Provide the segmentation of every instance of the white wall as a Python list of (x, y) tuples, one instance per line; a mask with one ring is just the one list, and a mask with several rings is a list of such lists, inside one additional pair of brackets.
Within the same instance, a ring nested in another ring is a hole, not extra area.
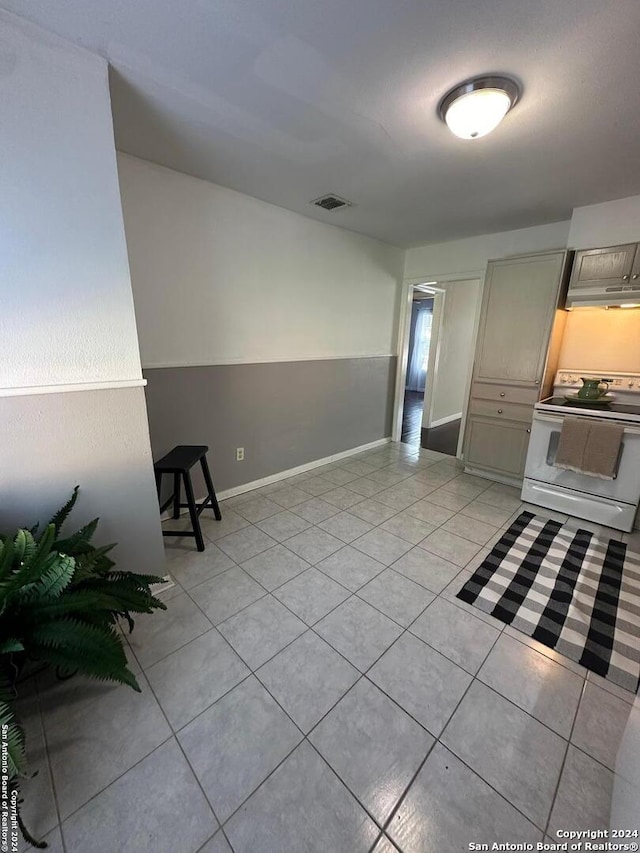
[(640, 196), (634, 196), (605, 203), (575, 208), (571, 220), (528, 228), (490, 234), (435, 244), (429, 244), (407, 250), (405, 261), (405, 279), (413, 280), (425, 275), (434, 278), (444, 275), (474, 272), (484, 272), (488, 260), (498, 258), (565, 247), (572, 248), (589, 248), (640, 241)]
[(566, 221), (528, 228), (489, 234), (435, 244), (430, 244), (410, 249), (406, 251), (404, 276), (406, 280), (415, 280), (424, 277), (435, 280), (441, 277), (469, 273), (475, 273), (483, 276), (488, 260), (505, 257), (566, 247), (570, 223)]
[(0, 54), (3, 58), (0, 85), (0, 370), (0, 388), (93, 382), (140, 378), (141, 374), (116, 170), (106, 63), (100, 58), (67, 43), (0, 10)]
[(97, 539), (119, 542), (117, 557), (119, 566), (159, 572), (164, 560), (143, 389), (142, 380), (116, 168), (106, 64), (103, 60), (0, 10), (0, 416), (0, 531), (44, 520), (67, 499), (76, 482), (82, 487), (74, 525), (93, 514), (102, 517)]
[(446, 283), (441, 329), (438, 346), (437, 360), (430, 409), (425, 426), (436, 426), (455, 415), (460, 416), (463, 410), (467, 395), (474, 348), (474, 334), (480, 291), (480, 280), (467, 280)]
[(572, 216), (567, 245), (572, 249), (595, 248), (640, 241), (640, 195), (603, 203), (575, 208)]
[(77, 505), (69, 521), (70, 529), (77, 529), (96, 516), (101, 519), (95, 541), (118, 544), (112, 555), (120, 569), (163, 574), (164, 557), (157, 500), (155, 495), (144, 388), (113, 388), (96, 391), (15, 396), (0, 400), (0, 429), (6, 454), (0, 449), (0, 533), (22, 526), (30, 527), (37, 521), (45, 523), (69, 497), (76, 483), (81, 487)]
[(398, 301), (404, 254), (400, 249), (316, 221), (228, 189), (125, 155), (118, 155), (122, 198), (143, 365), (147, 367), (220, 364), (395, 354)]

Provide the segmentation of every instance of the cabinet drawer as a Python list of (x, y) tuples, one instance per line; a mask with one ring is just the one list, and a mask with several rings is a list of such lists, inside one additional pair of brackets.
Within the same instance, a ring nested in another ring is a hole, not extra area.
[(529, 387), (513, 386), (505, 384), (494, 384), (475, 382), (472, 388), (471, 397), (474, 401), (475, 399), (494, 400), (500, 402), (524, 404), (532, 406), (538, 400), (539, 392), (538, 387), (533, 388)]
[(494, 418), (497, 419), (515, 421), (526, 423), (531, 423), (533, 415), (533, 404), (526, 405), (522, 404), (510, 403), (472, 398), (470, 405), (470, 414)]

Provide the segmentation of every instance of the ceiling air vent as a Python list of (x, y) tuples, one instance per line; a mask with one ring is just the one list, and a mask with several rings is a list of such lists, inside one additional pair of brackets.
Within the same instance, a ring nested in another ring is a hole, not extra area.
[(312, 201), (311, 203), (328, 211), (332, 211), (340, 208), (352, 206), (352, 203), (333, 194), (328, 194)]

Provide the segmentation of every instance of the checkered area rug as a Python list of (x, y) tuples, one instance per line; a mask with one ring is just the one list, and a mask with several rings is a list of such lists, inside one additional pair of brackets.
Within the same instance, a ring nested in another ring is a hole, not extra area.
[(457, 595), (462, 600), (473, 605), (600, 675), (633, 692), (637, 691), (640, 675), (640, 555), (628, 551), (625, 543), (612, 539), (599, 539), (587, 530), (570, 530), (557, 521), (543, 519), (524, 511), (508, 530)]

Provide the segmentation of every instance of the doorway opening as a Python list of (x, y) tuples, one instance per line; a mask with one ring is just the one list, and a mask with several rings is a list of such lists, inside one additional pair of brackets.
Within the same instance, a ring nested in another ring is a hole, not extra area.
[(420, 445), (426, 386), (429, 372), (429, 358), (431, 346), (435, 292), (425, 287), (417, 286), (413, 288), (409, 337), (404, 393), (404, 402), (401, 441), (413, 445)]
[(455, 456), (461, 456), (463, 426), (471, 378), (480, 301), (480, 278), (405, 283), (405, 296), (400, 328), (400, 340), (393, 436), (393, 440)]

